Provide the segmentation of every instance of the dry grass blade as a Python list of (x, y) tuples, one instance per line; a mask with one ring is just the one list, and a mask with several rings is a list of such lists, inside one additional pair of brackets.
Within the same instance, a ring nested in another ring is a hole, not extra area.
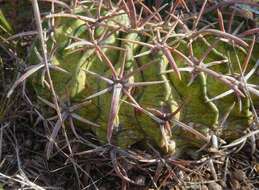
[(78, 42), (75, 42), (66, 47), (65, 49), (68, 49), (66, 50), (71, 49), (77, 47), (87, 46), (90, 47), (95, 47), (95, 45), (91, 42), (84, 40), (82, 40)]
[(17, 80), (15, 82), (7, 94), (7, 98), (9, 98), (10, 97), (17, 86), (30, 76), (36, 72), (40, 69), (44, 67), (46, 65), (42, 64), (38, 64), (38, 65), (33, 66), (26, 72)]
[(70, 73), (66, 70), (56, 65), (49, 65), (49, 68), (57, 71), (62, 72), (69, 75)]
[(175, 119), (171, 119), (171, 122), (176, 124), (183, 128), (185, 130), (193, 134), (200, 139), (208, 143), (210, 141), (208, 137), (204, 136), (203, 134), (196, 130), (195, 130), (184, 123), (181, 122)]
[(256, 131), (253, 131), (245, 135), (240, 138), (235, 140), (229, 144), (223, 146), (220, 148), (226, 149), (224, 148), (229, 148), (234, 147), (242, 143), (252, 136), (253, 136), (259, 133), (259, 130), (254, 130)]
[(91, 74), (91, 75), (96, 77), (97, 78), (102, 80), (108, 83), (109, 84), (113, 84), (113, 81), (112, 80), (105, 77), (94, 72), (84, 69), (82, 70), (85, 71), (87, 73)]
[(90, 100), (88, 101), (84, 101), (75, 105), (73, 105), (70, 107), (69, 108), (69, 112), (73, 112), (76, 111), (76, 110), (81, 108), (85, 106), (90, 104), (92, 101)]
[(96, 19), (84, 16), (77, 15), (73, 14), (65, 13), (54, 13), (56, 14), (47, 15), (45, 18), (49, 19), (59, 17), (64, 17), (78, 19), (86, 22), (95, 23), (97, 20)]
[(77, 185), (79, 187), (81, 187), (81, 183), (77, 167), (77, 163), (75, 162), (73, 157), (74, 155), (73, 151), (71, 147), (70, 141), (69, 141), (67, 133), (65, 128), (63, 127), (62, 126), (64, 136), (65, 136), (66, 143), (70, 154), (69, 157), (70, 160), (73, 166), (75, 175), (76, 175)]
[(53, 150), (53, 146), (55, 142), (56, 136), (57, 138), (58, 133), (60, 130), (63, 124), (64, 123), (62, 123), (64, 119), (65, 121), (68, 116), (68, 113), (63, 113), (61, 114), (62, 118), (60, 121), (60, 119), (56, 120), (58, 121), (56, 122), (50, 137), (49, 140), (48, 145), (47, 143), (46, 155), (47, 159), (50, 159), (51, 154)]
[(89, 100), (104, 94), (111, 91), (112, 89), (112, 87), (107, 87), (109, 88), (106, 88), (100, 91), (89, 96), (84, 99), (85, 100)]
[(58, 117), (57, 126), (56, 125), (53, 131), (53, 136), (50, 137), (52, 137), (47, 150), (47, 156), (49, 159), (50, 153), (52, 150), (54, 138), (55, 138), (59, 129), (60, 125), (64, 128), (63, 118), (65, 117), (66, 118), (67, 116), (65, 112), (64, 114), (66, 115), (62, 115), (60, 109), (58, 101), (58, 98), (55, 91), (49, 68), (48, 57), (47, 46), (45, 43), (45, 36), (43, 32), (39, 7), (38, 5), (38, 1), (36, 0), (32, 0), (33, 10), (36, 22), (38, 33), (40, 39), (41, 49), (42, 47), (44, 65), (46, 70), (47, 77), (49, 84), (50, 89), (52, 94), (55, 106), (55, 109), (57, 113)]
[(38, 99), (50, 107), (54, 109), (55, 109), (55, 104), (54, 104), (43, 98), (39, 96), (37, 96)]
[[(111, 159), (113, 164), (114, 169), (117, 175), (123, 180), (127, 182), (131, 183), (135, 185), (140, 185), (138, 184), (132, 180), (127, 177), (128, 176), (123, 175), (118, 163), (116, 156), (116, 154), (115, 150), (111, 150), (110, 155), (111, 155)], [(125, 170), (123, 173), (127, 174), (126, 173)]]
[(72, 117), (77, 120), (92, 126), (96, 127), (100, 127), (101, 126), (88, 120), (82, 117), (75, 113), (72, 113), (71, 116)]
[(22, 32), (11, 36), (6, 39), (9, 41), (11, 41), (17, 38), (22, 38), (20, 37), (29, 36), (36, 35), (39, 33), (36, 31), (28, 31), (26, 32)]
[(20, 183), (23, 187), (25, 190), (27, 186), (28, 189), (41, 190), (46, 190), (46, 189), (42, 187), (37, 185), (34, 183), (30, 181), (25, 179), (19, 175), (18, 174), (14, 177), (15, 176), (8, 176), (4, 174), (3, 175), (0, 171), (0, 176), (4, 178), (5, 179), (6, 179)]
[(210, 169), (210, 173), (211, 172), (213, 177), (216, 182), (218, 179), (214, 164), (212, 159), (210, 158), (208, 162), (208, 165)]
[(46, 155), (47, 159), (50, 159), (50, 156), (53, 150), (53, 145), (55, 142), (55, 140), (56, 136), (57, 136), (62, 124), (59, 119), (56, 123), (54, 128), (50, 136), (48, 143), (46, 147)]
[[(99, 149), (103, 150), (103, 148), (101, 147), (99, 147), (93, 143), (84, 138), (77, 133), (76, 128), (74, 124), (73, 119), (72, 117), (69, 117), (69, 123), (73, 133), (77, 139), (87, 144), (87, 146), (88, 146), (94, 149)], [(73, 154), (76, 155), (77, 155), (77, 153)], [(78, 154), (80, 154), (79, 152)]]
[(107, 139), (109, 143), (111, 143), (111, 139), (114, 126), (116, 117), (117, 117), (119, 110), (119, 104), (121, 96), (123, 86), (119, 83), (115, 84), (114, 84), (113, 88), (113, 92), (112, 96), (111, 105), (109, 116), (107, 130)]

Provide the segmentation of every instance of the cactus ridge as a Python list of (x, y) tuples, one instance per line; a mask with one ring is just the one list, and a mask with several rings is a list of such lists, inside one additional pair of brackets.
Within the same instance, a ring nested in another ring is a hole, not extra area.
[[(75, 8), (71, 13), (57, 13), (47, 16), (48, 20), (55, 19), (55, 25), (51, 36), (47, 36), (46, 43), (50, 58), (51, 64), (59, 69), (51, 69), (51, 75), (58, 98), (62, 106), (62, 112), (63, 120), (67, 120), (75, 126), (91, 127), (101, 142), (106, 142), (123, 147), (129, 147), (139, 141), (148, 141), (158, 146), (163, 152), (172, 154), (182, 147), (197, 146), (209, 142), (210, 134), (216, 134), (227, 139), (236, 139), (254, 120), (251, 110), (251, 100), (257, 106), (259, 93), (258, 88), (258, 53), (253, 53), (259, 48), (255, 38), (250, 42), (239, 36), (214, 28), (203, 28), (203, 21), (196, 20), (193, 29), (181, 20), (181, 16), (164, 6), (152, 12), (149, 8), (139, 1), (135, 2), (123, 0), (116, 4), (111, 1), (86, 3)], [(40, 101), (51, 108), (55, 107), (52, 102), (47, 83), (42, 77), (44, 73), (39, 72), (32, 77), (32, 83)], [(37, 42), (30, 58), (32, 65), (40, 61)], [(51, 27), (46, 21), (44, 25), (48, 31)], [(49, 116), (53, 118), (53, 112), (48, 112)], [(163, 9), (163, 17), (158, 13)], [(71, 119), (76, 119), (75, 124)]]

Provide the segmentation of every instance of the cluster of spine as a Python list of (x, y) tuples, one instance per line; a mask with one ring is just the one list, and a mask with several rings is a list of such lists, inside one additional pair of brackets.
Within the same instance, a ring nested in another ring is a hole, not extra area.
[[(153, 143), (167, 153), (175, 153), (177, 148), (181, 149), (186, 146), (196, 146), (209, 141), (209, 136), (215, 134), (226, 139), (235, 139), (254, 122), (253, 111), (253, 106), (259, 104), (258, 75), (259, 55), (255, 52), (258, 47), (256, 40), (256, 31), (233, 20), (230, 15), (228, 26), (224, 23), (225, 19), (219, 7), (217, 9), (205, 1), (195, 6), (200, 8), (195, 17), (187, 18), (190, 12), (188, 3), (166, 4), (151, 8), (147, 6), (141, 1), (126, 0), (114, 1), (97, 1), (91, 0), (75, 5), (73, 9), (64, 8), (64, 11), (47, 15), (42, 27), (46, 29), (46, 44), (50, 65), (51, 77), (59, 104), (63, 125), (70, 126), (91, 127), (100, 141), (109, 143), (123, 147), (128, 147), (140, 141)], [(45, 72), (39, 72), (33, 77), (32, 82), (40, 102), (56, 110), (55, 106), (52, 102), (48, 81), (44, 79)], [(36, 42), (30, 60), (34, 64), (42, 60), (40, 47)], [(49, 111), (45, 115), (52, 121), (58, 118)], [(205, 19), (205, 6), (213, 13)], [(61, 127), (60, 121), (56, 123), (55, 127)], [(214, 18), (217, 22), (211, 23)]]

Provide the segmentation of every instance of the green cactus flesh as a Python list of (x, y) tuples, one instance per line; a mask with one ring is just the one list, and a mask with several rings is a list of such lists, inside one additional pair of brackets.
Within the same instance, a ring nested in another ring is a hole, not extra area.
[[(170, 130), (163, 128), (162, 124), (154, 120), (147, 112), (159, 118), (154, 110), (169, 114), (173, 112), (181, 105), (180, 112), (175, 114), (174, 118), (187, 124), (206, 136), (211, 130), (229, 139), (237, 138), (248, 127), (252, 120), (252, 114), (250, 110), (250, 102), (248, 98), (242, 98), (242, 111), (238, 110), (240, 106), (234, 93), (215, 101), (208, 100), (228, 90), (228, 86), (211, 76), (203, 72), (192, 73), (188, 72), (181, 72), (181, 81), (174, 72), (164, 73), (171, 68), (166, 56), (160, 51), (152, 51), (148, 54), (135, 58), (134, 56), (142, 54), (150, 49), (138, 43), (133, 43), (133, 41), (152, 43), (152, 38), (147, 39), (141, 33), (120, 31), (111, 29), (119, 24), (128, 28), (130, 21), (126, 13), (121, 12), (121, 14), (105, 20), (105, 25), (96, 26), (94, 35), (90, 34), (84, 21), (72, 18), (57, 18), (53, 36), (48, 39), (47, 43), (48, 49), (53, 55), (51, 59), (51, 63), (65, 70), (69, 73), (51, 70), (51, 75), (55, 90), (62, 104), (83, 102), (87, 97), (110, 87), (110, 91), (99, 96), (95, 96), (88, 105), (75, 111), (81, 116), (101, 126), (92, 129), (102, 143), (107, 142), (107, 126), (110, 118), (111, 104), (114, 94), (114, 86), (88, 72), (98, 74), (114, 81), (113, 74), (104, 57), (97, 53), (95, 48), (80, 45), (73, 47), (74, 38), (92, 41), (92, 35), (97, 39), (105, 36), (100, 43), (101, 50), (110, 61), (115, 69), (116, 73), (120, 73), (124, 64), (124, 76), (133, 72), (126, 82), (130, 83), (160, 81), (160, 83), (145, 86), (123, 87), (117, 91), (119, 99), (113, 125), (112, 143), (122, 147), (128, 147), (139, 141), (151, 142), (161, 148), (165, 153), (175, 153), (175, 141), (177, 149), (186, 146), (195, 146), (202, 142), (191, 133), (182, 129), (170, 122)], [(203, 62), (205, 65), (211, 62), (227, 59), (227, 64), (220, 64), (209, 67), (214, 71), (226, 75), (232, 75), (240, 72), (238, 63), (243, 63), (247, 52), (228, 43), (220, 40), (215, 36), (196, 38), (193, 44), (193, 54), (199, 60), (208, 48), (208, 43), (213, 44), (215, 40), (219, 40), (215, 50), (211, 51)], [(37, 95), (51, 101), (50, 91), (41, 82), (42, 73), (36, 73), (31, 80)], [(179, 69), (187, 66), (186, 60), (175, 53), (171, 53)], [(258, 57), (258, 45), (256, 44), (255, 49), (248, 67), (247, 72), (253, 68)], [(188, 55), (187, 41), (180, 40), (176, 48), (184, 54)], [(36, 48), (40, 53), (40, 49), (36, 42), (30, 60), (32, 64), (37, 64), (39, 60), (36, 55)], [(132, 106), (132, 102), (127, 94), (128, 91), (134, 99), (146, 112), (140, 111), (136, 106)], [(258, 77), (255, 73), (248, 81), (253, 84), (259, 85)], [(223, 126), (222, 120), (235, 102), (235, 105)], [(253, 103), (258, 106), (258, 97), (252, 95)], [(77, 125), (84, 128), (90, 128), (86, 124), (78, 122)], [(74, 13), (82, 15), (82, 8), (74, 10)], [(140, 70), (145, 64), (149, 64), (146, 69)], [(109, 11), (102, 11), (103, 16)], [(111, 46), (120, 48), (125, 50), (113, 48)], [(108, 28), (106, 25), (114, 26)], [(191, 83), (192, 76), (194, 77)]]

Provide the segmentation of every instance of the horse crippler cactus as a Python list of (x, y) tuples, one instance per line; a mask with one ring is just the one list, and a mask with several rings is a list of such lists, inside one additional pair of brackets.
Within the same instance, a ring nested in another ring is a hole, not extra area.
[(259, 89), (258, 68), (259, 63), (258, 42), (251, 24), (244, 24), (247, 20), (243, 19), (241, 13), (236, 12), (238, 19), (229, 22), (227, 27), (224, 21), (232, 19), (226, 13), (230, 8), (212, 10), (209, 16), (204, 10), (205, 3), (196, 6), (201, 9), (196, 18), (188, 18), (180, 12), (185, 12), (186, 7), (182, 5), (182, 10), (175, 9), (169, 4), (162, 5), (156, 9), (149, 8), (141, 1), (123, 0), (121, 1), (86, 1), (74, 6), (73, 10), (64, 8), (61, 12), (50, 14), (44, 17), (43, 28), (51, 78), (60, 110), (58, 118), (56, 105), (52, 103), (53, 97), (50, 83), (45, 76), (46, 71), (43, 66), (43, 49), (39, 42), (35, 42), (29, 60), (39, 71), (31, 77), (31, 82), (36, 92), (38, 99), (38, 104), (44, 116), (51, 121), (57, 121), (52, 135), (53, 139), (61, 126), (69, 127), (73, 126), (90, 129), (95, 133), (100, 142), (113, 144), (123, 148), (127, 148), (138, 142), (149, 143), (158, 148), (166, 154), (178, 154), (186, 148), (199, 148), (210, 141), (210, 136), (215, 135), (225, 140), (233, 140), (239, 137), (250, 127), (255, 124), (254, 107), (259, 105)]

